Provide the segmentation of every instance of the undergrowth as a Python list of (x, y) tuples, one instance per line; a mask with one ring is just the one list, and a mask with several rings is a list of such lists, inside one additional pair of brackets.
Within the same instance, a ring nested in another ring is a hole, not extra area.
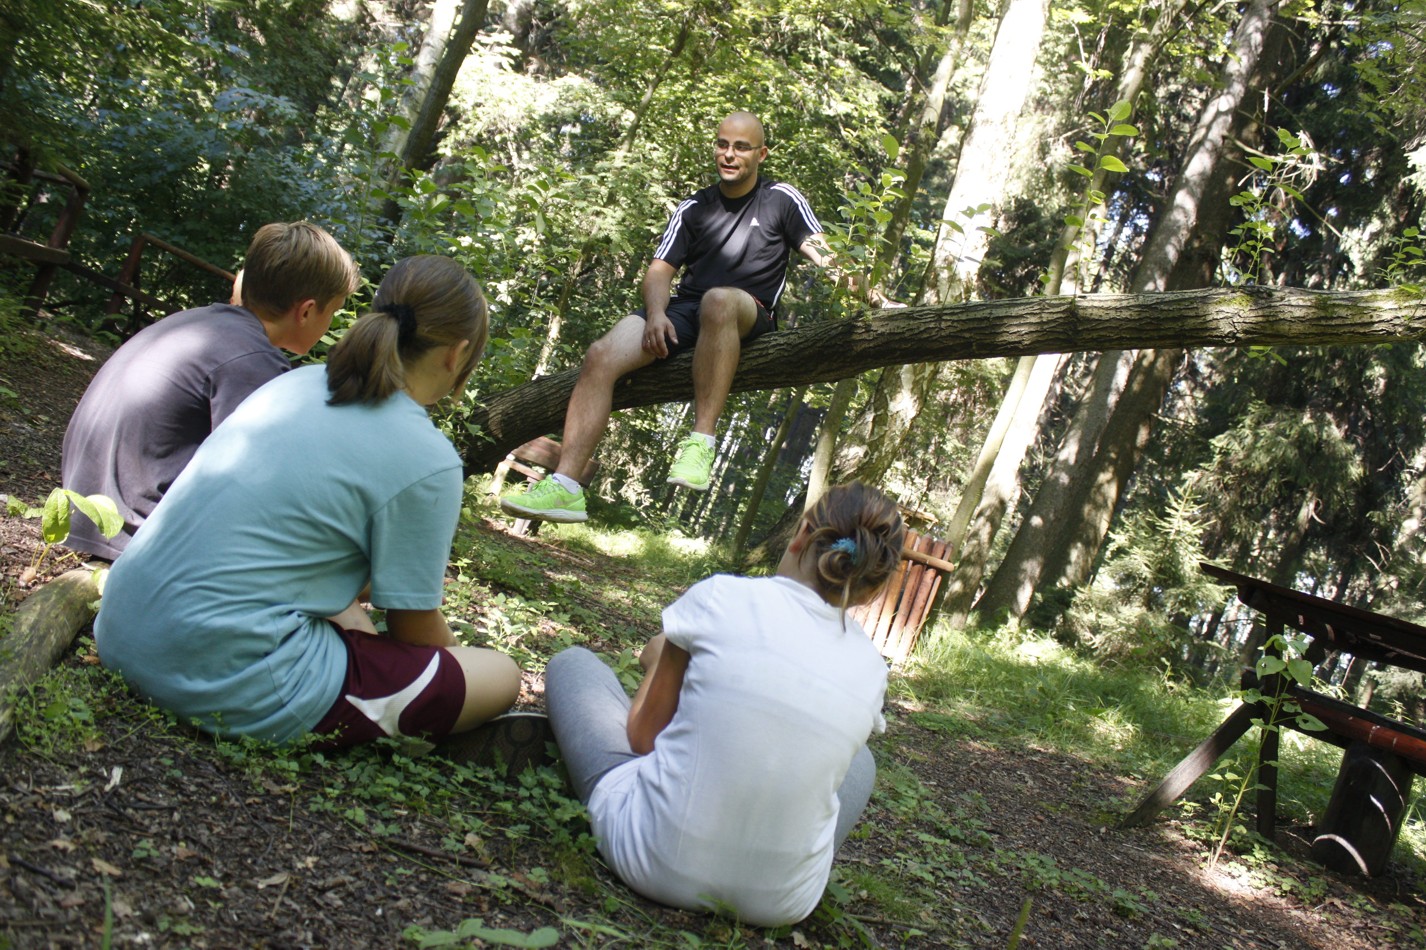
[[(1110, 828), (1141, 793), (1227, 715), (1221, 698), (1134, 667), (1098, 664), (1034, 634), (974, 631), (931, 634), (913, 663), (891, 677), (888, 734), (873, 741), (879, 767), (876, 794), (852, 841), (877, 840), (868, 857), (838, 862), (820, 908), (798, 926), (761, 931), (718, 916), (669, 915), (623, 888), (601, 863), (585, 814), (557, 766), (540, 768), (507, 783), (490, 772), (410, 754), (390, 742), (337, 754), (202, 737), (133, 698), (121, 682), (94, 662), (92, 641), (20, 698), (16, 738), (25, 755), (59, 760), (103, 742), (105, 731), (145, 732), (217, 761), (258, 789), (290, 796), (292, 821), (331, 821), (420, 873), (436, 873), (538, 923), (515, 932), (477, 914), (407, 929), (408, 945), (716, 947), (1002, 946), (1016, 920), (987, 912), (990, 894), (1010, 890), (1033, 909), (1045, 901), (1066, 902), (1129, 922), (1209, 934), (1213, 923), (1168, 895), (1036, 848), (1007, 846), (996, 810), (978, 787), (944, 788), (929, 783), (914, 766), (929, 755), (950, 754), (961, 743), (1062, 757), (1103, 774), (1139, 780), (1118, 797), (1093, 792), (1085, 819)], [(495, 510), (489, 498), (472, 494), (455, 546), (446, 609), (464, 641), (504, 649), (533, 672), (568, 644), (587, 644), (605, 657), (631, 687), (637, 676), (636, 650), (658, 629), (660, 609), (695, 581), (722, 567), (717, 547), (637, 530), (604, 531), (591, 526), (546, 526), (536, 540), (517, 539), (481, 525)], [(1245, 832), (1232, 838), (1222, 871), (1313, 906), (1330, 893), (1327, 875)], [(1333, 749), (1284, 734), (1280, 807), (1292, 822), (1310, 823), (1322, 811), (1337, 768)], [(1212, 844), (1214, 782), (1205, 777), (1160, 822), (1174, 824), (1207, 855)], [(1393, 858), (1420, 872), (1426, 839), (1418, 799)], [(410, 844), (416, 836), (457, 864), (439, 871)], [(1217, 772), (1248, 766), (1252, 743), (1244, 740)], [(1070, 804), (1039, 807), (1048, 834)], [(1388, 907), (1393, 932), (1410, 934), (1412, 922)], [(1173, 946), (1171, 937), (1154, 933), (1148, 945)]]

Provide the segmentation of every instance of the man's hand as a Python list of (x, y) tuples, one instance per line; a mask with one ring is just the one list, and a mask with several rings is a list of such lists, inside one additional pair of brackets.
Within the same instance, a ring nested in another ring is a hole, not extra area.
[(678, 343), (675, 327), (664, 313), (649, 312), (646, 317), (646, 323), (642, 340), (642, 350), (660, 358), (667, 358), (670, 346)]
[(867, 303), (871, 306), (883, 309), (896, 309), (907, 308), (907, 304), (897, 301), (889, 297), (878, 288), (873, 287), (869, 289), (866, 295)]

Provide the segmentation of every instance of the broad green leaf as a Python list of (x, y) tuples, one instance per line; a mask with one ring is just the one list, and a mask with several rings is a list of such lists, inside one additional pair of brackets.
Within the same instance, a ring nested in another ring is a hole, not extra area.
[(1258, 156), (1249, 156), (1249, 161), (1256, 167), (1264, 171), (1271, 172), (1275, 167), (1276, 163), (1271, 159)]
[(51, 491), (44, 504), (41, 523), (43, 540), (51, 545), (63, 542), (70, 533), (70, 493), (60, 487)]
[(1087, 168), (1081, 165), (1075, 164), (1068, 164), (1066, 167), (1071, 171), (1086, 177), (1092, 177), (1092, 172)]
[(542, 927), (528, 934), (513, 929), (495, 928), (488, 928), (478, 923), (474, 926), (466, 926), (471, 923), (468, 919), (460, 926), (460, 936), (477, 938), (489, 944), (523, 948), (544, 948), (553, 946), (559, 942), (559, 932), (552, 927)]
[(1132, 107), (1129, 101), (1125, 100), (1120, 100), (1112, 105), (1109, 111), (1109, 118), (1115, 122), (1119, 122), (1129, 117), (1132, 112)]
[(71, 503), (83, 513), (100, 531), (107, 538), (113, 538), (122, 530), (124, 522), (114, 501), (105, 495), (99, 494), (84, 496), (66, 490)]
[(1287, 664), (1282, 658), (1270, 655), (1265, 655), (1258, 659), (1255, 669), (1259, 676), (1267, 676), (1279, 673), (1286, 669)]
[(1064, 219), (1066, 224), (1072, 227), (1083, 227), (1084, 223), (1084, 219), (1077, 215), (1071, 214), (1065, 214)]
[(1116, 125), (1110, 130), (1110, 134), (1127, 137), (1133, 137), (1139, 135), (1139, 131), (1135, 125), (1121, 123)]
[(899, 144), (896, 138), (889, 134), (887, 134), (882, 137), (881, 143), (890, 161), (895, 163), (899, 154)]
[(1302, 686), (1309, 686), (1312, 680), (1314, 666), (1310, 661), (1299, 657), (1289, 661), (1287, 665), (1289, 674), (1295, 682)]
[(1074, 145), (1075, 148), (1083, 152), (1090, 153), (1094, 153), (1097, 149), (1093, 146), (1081, 140), (1077, 140)]
[(1301, 729), (1311, 731), (1325, 731), (1327, 727), (1321, 720), (1316, 717), (1306, 713), (1302, 713), (1296, 717), (1296, 724)]
[(1105, 155), (1100, 158), (1099, 167), (1110, 172), (1123, 173), (1129, 170), (1123, 161), (1112, 155)]

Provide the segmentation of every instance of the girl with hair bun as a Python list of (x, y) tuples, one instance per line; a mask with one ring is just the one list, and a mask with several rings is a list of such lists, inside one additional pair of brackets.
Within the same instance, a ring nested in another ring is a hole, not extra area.
[(802, 920), (817, 906), (828, 879), (833, 857), (869, 800), (876, 769), (866, 743), (870, 732), (885, 730), (881, 712), (887, 675), (885, 662), (846, 608), (871, 600), (899, 564), (905, 531), (894, 503), (877, 490), (856, 482), (833, 488), (805, 516), (772, 578), (717, 575), (697, 583), (663, 612), (664, 632), (650, 641), (640, 658), (646, 674), (631, 703), (611, 669), (584, 647), (564, 650), (549, 662), (544, 686), (550, 722), (576, 793), (587, 806), (600, 852), (628, 886), (651, 899), (686, 909), (730, 908), (745, 923), (772, 927)]
[[(428, 417), (426, 408), (461, 390), (484, 349), (489, 325), (485, 300), (475, 281), (455, 260), (419, 255), (398, 262), (381, 283), (372, 307), (333, 348), (328, 364), (296, 368), (258, 389), (206, 440), (111, 571), (95, 629), (100, 659), (150, 700), (218, 735), (249, 735), (281, 743), (314, 734), (322, 747), (344, 746), (388, 736), (437, 738), (471, 730), (514, 704), (520, 673), (512, 659), (496, 651), (459, 645), (441, 611), (444, 576), (463, 494), (461, 457)], [(380, 634), (358, 600), (364, 589), (385, 614), (386, 631)]]

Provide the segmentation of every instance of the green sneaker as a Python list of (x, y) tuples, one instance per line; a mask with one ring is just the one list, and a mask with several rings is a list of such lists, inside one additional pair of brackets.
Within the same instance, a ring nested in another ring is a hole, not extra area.
[(709, 488), (711, 472), (716, 453), (715, 448), (708, 445), (705, 439), (697, 435), (690, 435), (679, 444), (674, 461), (667, 476), (667, 483), (698, 491), (705, 491)]
[(566, 523), (585, 522), (587, 518), (585, 497), (582, 492), (569, 492), (552, 476), (547, 476), (527, 490), (503, 497), (500, 504), (505, 512), (519, 518)]

